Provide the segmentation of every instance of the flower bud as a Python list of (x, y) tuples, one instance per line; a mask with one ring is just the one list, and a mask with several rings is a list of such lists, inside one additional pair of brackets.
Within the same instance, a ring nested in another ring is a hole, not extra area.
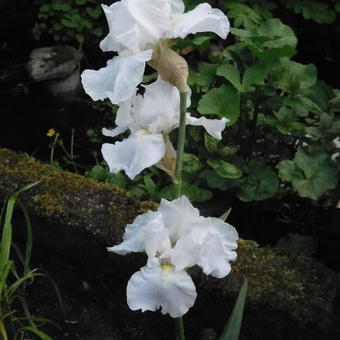
[(161, 77), (179, 90), (179, 92), (187, 92), (188, 88), (187, 84), (188, 74), (188, 65), (185, 59), (178, 54), (170, 48), (164, 43), (160, 48), (160, 50), (155, 53), (152, 59), (149, 63), (152, 67), (156, 69)]

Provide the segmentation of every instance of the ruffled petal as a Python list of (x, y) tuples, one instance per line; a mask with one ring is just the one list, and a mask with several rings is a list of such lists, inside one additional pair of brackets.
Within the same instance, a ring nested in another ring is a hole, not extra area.
[(188, 114), (187, 113), (186, 121), (188, 125), (190, 125), (203, 126), (208, 133), (213, 137), (219, 140), (221, 140), (222, 136), (221, 134), (222, 132), (225, 128), (226, 124), (229, 120), (227, 118), (217, 119), (208, 119), (205, 117), (201, 117), (199, 118), (193, 117)]
[(198, 209), (194, 208), (186, 196), (183, 195), (179, 198), (172, 201), (169, 201), (165, 199), (162, 199), (158, 211), (162, 214), (164, 223), (166, 224), (169, 229), (170, 233), (170, 237), (172, 241), (176, 241), (180, 238), (185, 235), (196, 225), (200, 223), (201, 219)]
[(120, 134), (125, 132), (128, 128), (129, 127), (116, 127), (116, 128), (109, 130), (111, 129), (102, 128), (102, 133), (104, 136), (111, 137), (115, 137)]
[(96, 71), (94, 70), (84, 70), (81, 76), (83, 86), (86, 93), (94, 100), (103, 100), (108, 97), (113, 104), (117, 104), (126, 100), (135, 94), (137, 85), (142, 81), (146, 61), (150, 60), (152, 55), (152, 50), (147, 50), (136, 54), (130, 54), (128, 55), (115, 57), (107, 62), (107, 66)]
[(198, 265), (202, 268), (203, 272), (207, 275), (211, 275), (217, 278), (222, 278), (228, 275), (231, 271), (231, 267), (225, 256), (223, 247), (221, 239), (216, 235), (210, 234), (203, 243), (200, 249)]
[(213, 277), (221, 278), (229, 274), (231, 268), (229, 262), (236, 259), (236, 252), (232, 250), (237, 249), (237, 243), (238, 235), (235, 228), (219, 219), (215, 218), (206, 218), (202, 217), (199, 224), (198, 222), (185, 237), (179, 239), (172, 250), (166, 254), (170, 259), (172, 264), (174, 264), (179, 271), (196, 265), (200, 266), (205, 274), (215, 276)]
[(190, 276), (184, 271), (176, 271), (169, 266), (145, 267), (131, 276), (127, 286), (127, 302), (130, 309), (135, 310), (141, 309), (143, 311), (149, 310), (154, 311), (161, 307), (162, 314), (168, 314), (174, 318), (180, 317), (186, 313), (193, 305), (197, 295), (195, 286)]
[(159, 132), (169, 133), (179, 125), (179, 119), (180, 99), (178, 90), (167, 82), (160, 78), (159, 77), (156, 81), (149, 85), (145, 86), (145, 93), (139, 107), (135, 107), (134, 115), (137, 123), (145, 128), (151, 133), (161, 133)]
[(213, 32), (220, 36), (221, 38), (225, 39), (229, 32), (230, 28), (230, 24), (228, 19), (221, 10), (215, 8), (211, 8), (210, 4), (204, 3), (199, 5), (194, 9), (178, 17), (171, 29), (166, 33), (165, 38), (179, 38), (183, 39), (189, 34), (194, 34), (200, 32)]
[(109, 50), (119, 51), (120, 46), (130, 49), (135, 53), (149, 48), (160, 40), (164, 33), (168, 31), (171, 26), (170, 16), (172, 8), (176, 12), (176, 4), (172, 5), (163, 0), (123, 0), (117, 2), (109, 7), (104, 5), (103, 7), (109, 26), (109, 33), (105, 39), (101, 42), (101, 48), (106, 51)]
[(114, 27), (113, 25), (115, 21), (115, 14), (121, 5), (119, 1), (118, 1), (109, 6), (102, 4), (102, 8), (106, 17), (109, 28), (109, 33), (100, 43), (100, 47), (104, 52), (111, 51), (117, 52), (121, 51), (124, 47), (117, 40), (116, 42), (115, 36), (110, 32), (112, 31)]
[[(125, 255), (131, 252), (141, 252), (145, 251), (146, 247), (146, 243), (150, 230), (155, 230), (160, 231), (162, 228), (165, 229), (162, 219), (160, 214), (156, 212), (148, 212), (143, 214), (136, 217), (132, 224), (128, 224), (125, 230), (123, 237), (123, 242), (119, 244), (112, 247), (108, 247), (107, 250), (115, 253), (121, 255)], [(148, 249), (152, 250), (150, 244)]]
[(108, 164), (111, 172), (116, 173), (123, 169), (126, 172), (127, 176), (132, 179), (143, 170), (155, 164), (161, 160), (165, 153), (165, 145), (163, 136), (160, 134), (148, 134), (145, 130), (140, 130), (135, 134), (130, 136), (121, 142), (117, 142), (113, 144), (104, 143), (102, 147), (102, 153), (105, 160)]

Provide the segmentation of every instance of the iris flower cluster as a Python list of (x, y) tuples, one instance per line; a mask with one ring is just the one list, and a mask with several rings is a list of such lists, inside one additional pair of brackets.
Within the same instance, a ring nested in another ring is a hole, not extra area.
[[(82, 74), (82, 84), (87, 94), (94, 100), (103, 100), (107, 98), (114, 104), (119, 106), (115, 122), (117, 127), (111, 130), (103, 129), (103, 135), (113, 137), (129, 130), (131, 135), (122, 141), (118, 141), (113, 144), (105, 143), (102, 147), (102, 154), (109, 166), (111, 172), (116, 173), (122, 170), (132, 179), (143, 170), (153, 165), (157, 165), (173, 177), (173, 167), (165, 163), (168, 158), (176, 162), (174, 149), (170, 141), (169, 134), (179, 126), (180, 106), (180, 92), (188, 91), (186, 83), (187, 71), (186, 62), (170, 48), (176, 39), (183, 38), (192, 33), (203, 32), (213, 32), (225, 39), (229, 31), (229, 21), (223, 13), (206, 3), (201, 4), (185, 14), (183, 0), (120, 0), (110, 6), (102, 5), (109, 25), (109, 33), (100, 44), (101, 50), (117, 52), (117, 56), (107, 62), (107, 66), (98, 70), (85, 70)], [(162, 313), (177, 318), (185, 314), (194, 303), (197, 294), (194, 283), (186, 270), (198, 265), (205, 274), (221, 279), (230, 273), (230, 261), (236, 260), (236, 252), (238, 235), (234, 227), (220, 219), (202, 217), (184, 195), (172, 201), (162, 199), (158, 210), (139, 215), (131, 224), (127, 225), (122, 243), (108, 248), (109, 251), (122, 255), (132, 252), (145, 252), (148, 258), (146, 265), (130, 277), (127, 287), (127, 303), (132, 310), (153, 311), (160, 308)], [(204, 117), (196, 118), (187, 113), (185, 124), (202, 126), (213, 138), (220, 139), (228, 119), (208, 119)], [(146, 62), (158, 71), (158, 79), (145, 87), (144, 95), (137, 94), (137, 87), (142, 81)], [(186, 106), (190, 107), (190, 97)]]

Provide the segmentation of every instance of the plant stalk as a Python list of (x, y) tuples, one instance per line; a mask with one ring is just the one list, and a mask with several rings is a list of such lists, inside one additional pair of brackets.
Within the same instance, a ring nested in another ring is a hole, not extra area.
[[(180, 92), (180, 112), (179, 127), (177, 149), (177, 156), (175, 172), (175, 178), (174, 182), (176, 187), (176, 198), (180, 197), (182, 193), (182, 171), (184, 148), (186, 132), (186, 115), (187, 91), (185, 92)], [(177, 340), (185, 340), (184, 325), (182, 316), (178, 318), (175, 318), (175, 324), (177, 336)]]
[(177, 336), (177, 340), (185, 340), (184, 327), (183, 318), (181, 317), (173, 319), (175, 320), (175, 324)]
[(178, 137), (177, 152), (177, 156), (175, 172), (175, 178), (174, 182), (176, 186), (176, 197), (180, 197), (182, 192), (182, 171), (183, 159), (184, 149), (186, 130), (186, 108), (187, 96), (187, 92), (180, 92), (180, 111), (179, 128)]

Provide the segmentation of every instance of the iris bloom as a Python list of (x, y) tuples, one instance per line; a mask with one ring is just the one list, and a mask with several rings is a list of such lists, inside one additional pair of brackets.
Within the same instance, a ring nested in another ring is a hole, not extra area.
[(151, 65), (157, 65), (157, 59), (162, 48), (169, 45), (168, 41), (177, 38), (184, 38), (191, 33), (204, 32), (213, 32), (225, 39), (229, 31), (229, 22), (226, 16), (218, 9), (213, 8), (207, 3), (201, 4), (191, 11), (184, 13), (184, 7), (183, 0), (122, 0), (114, 3), (110, 6), (102, 5), (109, 25), (109, 32), (105, 39), (99, 44), (103, 51), (119, 52), (117, 56), (108, 61), (106, 67), (102, 68), (97, 71), (91, 70), (85, 70), (82, 74), (82, 83), (86, 93), (94, 100), (102, 100), (108, 97), (113, 104), (118, 104), (134, 95), (136, 87), (142, 80), (146, 62), (151, 61)]
[(127, 287), (127, 301), (130, 309), (135, 310), (141, 309), (154, 311), (160, 307), (163, 314), (169, 313), (172, 318), (182, 317), (194, 303), (196, 296), (196, 290), (191, 278), (185, 270), (196, 265), (200, 266), (205, 274), (220, 278), (225, 277), (231, 270), (229, 262), (236, 259), (236, 252), (238, 235), (234, 227), (216, 218), (206, 218), (199, 215), (199, 211), (191, 205), (187, 197), (182, 196), (175, 200), (169, 201), (162, 199), (158, 210), (154, 212), (150, 211), (137, 217), (132, 224), (127, 225), (122, 244), (107, 248), (109, 251), (122, 255), (132, 252), (145, 252), (148, 256), (147, 265), (143, 267), (130, 278)]
[[(158, 163), (166, 155), (166, 146), (169, 133), (179, 125), (180, 98), (178, 90), (167, 82), (160, 78), (152, 84), (145, 86), (144, 96), (137, 95), (122, 103), (117, 112), (116, 123), (117, 127), (112, 130), (103, 129), (103, 134), (107, 136), (113, 137), (127, 130), (131, 132), (130, 136), (122, 141), (114, 144), (105, 143), (102, 147), (102, 153), (104, 158), (108, 164), (111, 172), (116, 173), (122, 170), (132, 179), (144, 169)], [(192, 117), (187, 113), (186, 124), (203, 126), (209, 134), (217, 139), (221, 139), (221, 133), (225, 127), (227, 120), (226, 118), (218, 119), (208, 119), (204, 117), (198, 118)]]

